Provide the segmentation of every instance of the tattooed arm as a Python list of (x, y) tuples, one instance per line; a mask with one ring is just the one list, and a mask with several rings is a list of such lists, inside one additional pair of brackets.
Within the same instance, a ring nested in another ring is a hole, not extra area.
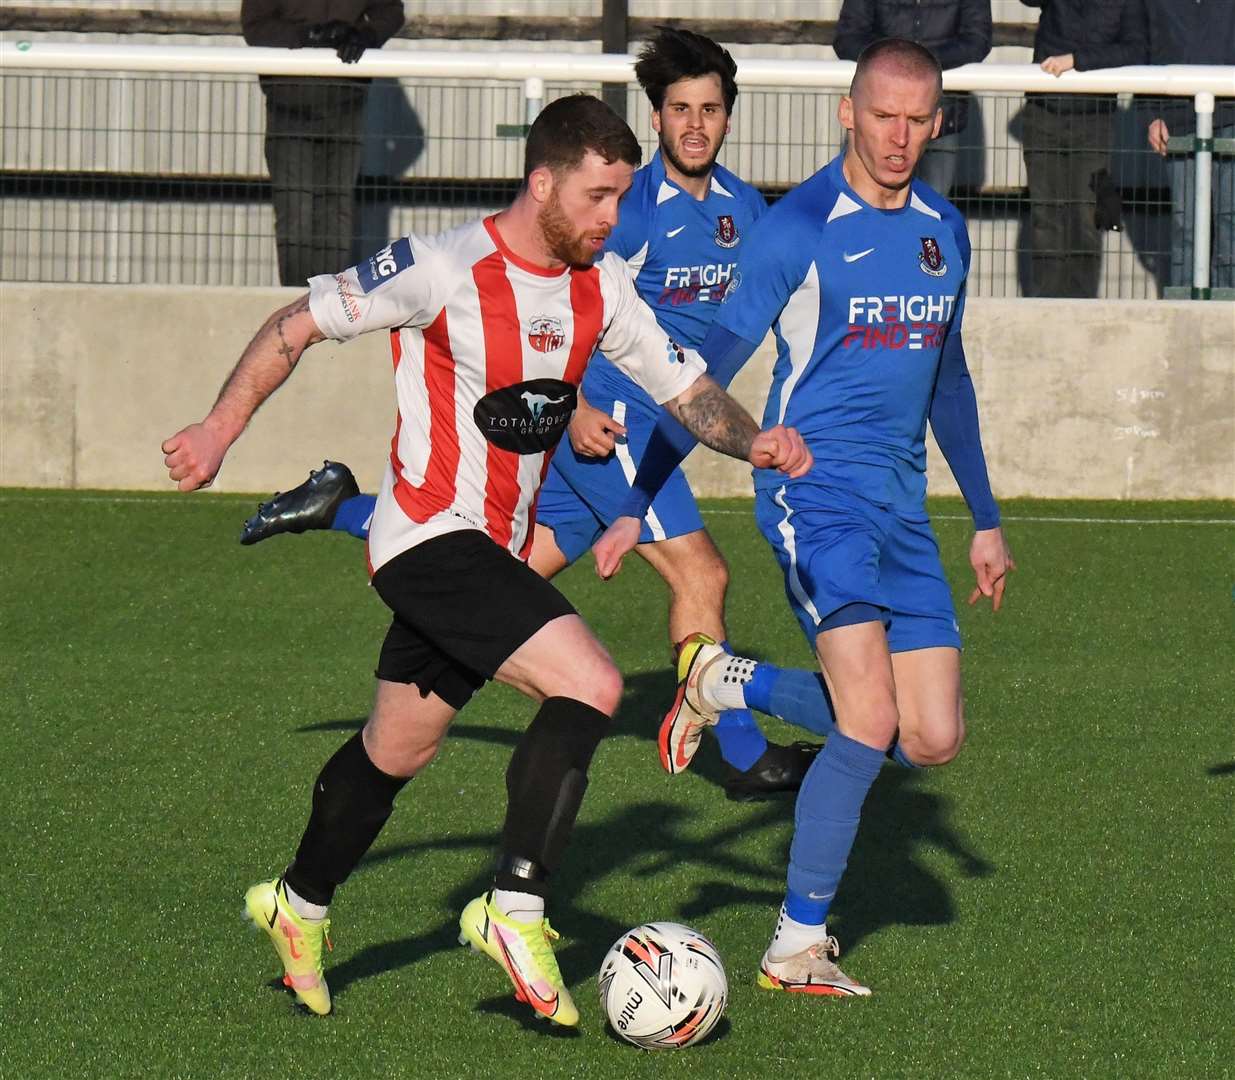
[(665, 403), (665, 408), (692, 435), (706, 446), (723, 454), (744, 460), (748, 459), (753, 441), (759, 433), (759, 427), (742, 406), (708, 376), (701, 376), (679, 396)]
[(259, 407), (283, 382), (294, 369), (305, 349), (325, 338), (311, 315), (308, 294), (270, 315), (256, 334), (227, 378), (210, 413), (199, 423), (191, 425), (164, 441), (162, 448), (169, 474), (182, 492), (208, 486), (212, 482), (230, 445), (237, 439)]

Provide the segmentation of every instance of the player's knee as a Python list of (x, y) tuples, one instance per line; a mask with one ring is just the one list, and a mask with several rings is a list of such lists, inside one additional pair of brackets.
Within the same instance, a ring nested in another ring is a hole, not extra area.
[(571, 662), (563, 667), (554, 679), (545, 681), (539, 688), (544, 697), (563, 697), (582, 702), (611, 717), (616, 712), (623, 690), (623, 681), (620, 671), (604, 651), (599, 648), (589, 655), (573, 657)]
[(965, 731), (963, 716), (959, 711), (955, 717), (941, 718), (939, 723), (921, 725), (910, 734), (902, 731), (901, 744), (902, 750), (914, 764), (924, 767), (935, 767), (948, 764), (958, 756), (964, 741)]
[(620, 702), (623, 690), (623, 680), (620, 672), (614, 664), (606, 658), (604, 662), (599, 662), (591, 665), (586, 673), (580, 671), (579, 678), (572, 679), (572, 686), (564, 695), (584, 703), (611, 717), (616, 711)]

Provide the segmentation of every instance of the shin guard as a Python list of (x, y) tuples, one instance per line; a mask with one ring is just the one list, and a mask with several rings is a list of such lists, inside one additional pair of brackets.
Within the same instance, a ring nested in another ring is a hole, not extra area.
[(542, 895), (547, 893), (546, 878), (558, 867), (587, 787), (587, 770), (594, 752), (609, 727), (609, 716), (577, 700), (557, 697), (546, 699), (517, 746), (507, 770), (508, 805), (502, 840), (503, 857), (495, 879), (496, 887)]

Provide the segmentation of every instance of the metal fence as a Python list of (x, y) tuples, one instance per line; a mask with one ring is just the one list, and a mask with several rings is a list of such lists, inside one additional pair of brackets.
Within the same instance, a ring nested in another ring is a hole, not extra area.
[[(339, 68), (336, 60), (283, 50), (110, 48), (64, 53), (40, 70), (10, 42), (0, 46), (0, 280), (265, 285), (278, 283), (271, 185), (265, 171), (266, 111), (258, 79), (235, 70), (310, 68), (317, 89)], [(1164, 99), (1130, 96), (1131, 89), (1174, 93), (1210, 89), (1235, 95), (1235, 71), (1216, 69), (1125, 69), (1064, 80), (1097, 91), (1124, 90), (1116, 109), (1082, 109), (1087, 126), (1080, 139), (1066, 125), (1042, 124), (1041, 105), (1028, 106), (1021, 89), (1061, 86), (1031, 67), (985, 64), (948, 72), (949, 86), (977, 85), (968, 125), (958, 138), (952, 198), (967, 216), (974, 248), (971, 287), (976, 295), (1003, 296), (1038, 293), (1052, 262), (1065, 271), (1088, 265), (1077, 295), (1150, 298), (1192, 283), (1188, 256), (1180, 250), (1170, 171), (1144, 141), (1147, 121), (1166, 107)], [(362, 62), (375, 79), (355, 131), (361, 159), (346, 244), (357, 258), (407, 231), (433, 233), (502, 206), (510, 199), (521, 173), (522, 133), (529, 106), (575, 89), (598, 90), (601, 81), (629, 77), (628, 60), (591, 55), (437, 54), (386, 51)], [(835, 106), (852, 65), (766, 60), (742, 62), (742, 90), (722, 162), (774, 198), (829, 160), (843, 144)], [(1228, 264), (1215, 266), (1215, 285), (1228, 284), (1230, 211), (1235, 198), (1235, 161), (1212, 173), (1227, 216), (1212, 223)], [(1082, 172), (1056, 189), (1026, 187), (1026, 124), (1036, 133), (1032, 149), (1057, 174), (1073, 159)], [(1110, 178), (1104, 205), (1120, 229), (1092, 231), (1098, 196), (1088, 185), (1097, 160)], [(627, 114), (649, 154), (655, 147), (645, 99), (627, 87)], [(1085, 236), (1031, 229), (1034, 199), (1047, 220), (1075, 218), (1088, 225)], [(434, 77), (454, 65), (460, 77)]]

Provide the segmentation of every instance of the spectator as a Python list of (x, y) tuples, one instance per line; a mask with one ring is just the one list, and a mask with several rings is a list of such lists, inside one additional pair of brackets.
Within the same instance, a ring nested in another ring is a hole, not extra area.
[[(365, 104), (370, 80), (260, 76), (267, 111), (265, 154), (272, 185), (280, 282), (286, 285), (303, 285), (309, 277), (351, 264), (354, 186), (359, 172)], [(381, 47), (403, 24), (402, 0), (242, 0), (241, 19), (245, 41), (251, 46), (333, 48), (344, 63), (356, 63), (366, 49)]]
[[(1033, 296), (1096, 297), (1101, 265), (1101, 232), (1095, 219), (1098, 192), (1110, 183), (1108, 170), (1116, 102), (1114, 95), (1059, 95), (1027, 94), (1023, 115), (1023, 145), (1030, 199), (1031, 276), (1027, 293)], [(1043, 9), (1036, 29), (1033, 60), (1056, 78), (1069, 70), (1081, 71), (1143, 63), (1147, 57), (1143, 0), (1022, 0), (1026, 5)]]
[[(1196, 64), (1235, 65), (1235, 5), (1229, 0), (1194, 0), (1185, 4), (1175, 0), (1145, 0), (1150, 64)], [(1169, 285), (1188, 286), (1193, 283), (1195, 159), (1192, 153), (1169, 157), (1167, 165), (1172, 205)], [(1217, 288), (1235, 288), (1235, 158), (1215, 155), (1212, 174), (1213, 240), (1210, 285)], [(1195, 134), (1195, 114), (1190, 99), (1175, 99), (1170, 102), (1158, 102), (1148, 129), (1149, 148), (1166, 157), (1169, 137)], [(1217, 100), (1213, 137), (1235, 139), (1235, 102), (1228, 98)]]
[[(883, 38), (905, 38), (927, 47), (935, 56), (944, 70), (983, 61), (992, 47), (992, 17), (990, 0), (844, 0), (838, 19), (834, 47), (838, 58), (854, 61), (870, 43)], [(955, 179), (960, 138), (969, 123), (970, 94), (945, 94), (942, 102), (944, 114), (939, 136), (931, 143), (918, 168), (917, 177), (946, 197), (950, 192)]]

